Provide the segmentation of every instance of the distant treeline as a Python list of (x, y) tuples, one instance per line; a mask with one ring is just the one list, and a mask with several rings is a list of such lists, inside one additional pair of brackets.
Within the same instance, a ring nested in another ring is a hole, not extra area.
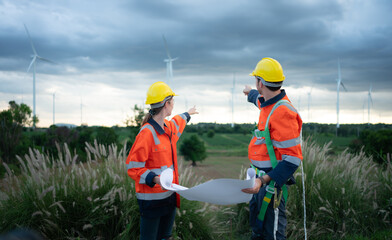
[[(1, 160), (12, 166), (13, 164), (17, 165), (16, 155), (23, 156), (28, 153), (29, 148), (34, 148), (48, 155), (57, 156), (58, 150), (56, 143), (60, 145), (66, 143), (78, 156), (78, 161), (85, 161), (85, 142), (92, 143), (96, 140), (98, 143), (106, 145), (117, 144), (120, 148), (126, 144), (129, 151), (140, 128), (134, 126), (122, 127), (109, 127), (91, 126), (93, 127), (84, 126), (72, 128), (52, 126), (48, 128), (38, 128), (34, 130), (32, 128), (24, 127), (22, 133), (17, 140), (13, 141), (12, 145), (3, 143), (0, 147)], [(366, 153), (373, 156), (375, 161), (382, 163), (386, 161), (388, 153), (392, 153), (392, 124), (342, 124), (339, 129), (338, 136), (345, 137), (350, 136), (354, 139), (350, 145), (350, 151), (354, 152), (358, 152), (363, 148)], [(257, 124), (235, 124), (233, 128), (230, 124), (202, 123), (190, 124), (185, 128), (185, 132), (194, 133), (201, 135), (205, 134), (209, 137), (213, 137), (216, 134), (230, 134), (234, 133), (239, 134), (250, 134)], [(328, 137), (332, 137), (336, 135), (336, 125), (332, 124), (305, 123), (303, 126), (303, 137), (322, 135)]]

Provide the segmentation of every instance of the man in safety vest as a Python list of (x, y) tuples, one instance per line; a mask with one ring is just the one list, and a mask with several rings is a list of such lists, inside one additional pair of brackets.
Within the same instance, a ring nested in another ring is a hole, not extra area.
[(249, 86), (245, 86), (243, 92), (247, 96), (248, 101), (256, 105), (260, 111), (258, 125), (254, 132), (248, 148), (248, 156), (252, 166), (256, 171), (258, 177), (253, 188), (243, 189), (244, 193), (254, 194), (250, 202), (250, 223), (252, 230), (252, 239), (286, 239), (285, 232), (287, 221), (285, 212), (285, 208), (287, 197), (287, 185), (295, 183), (293, 174), (301, 163), (302, 159), (301, 141), (302, 135), (301, 133), (302, 123), (301, 117), (291, 103), (286, 94), (285, 90), (281, 89), (282, 84), (285, 79), (282, 68), (279, 62), (271, 58), (263, 58), (250, 75), (255, 77), (257, 90), (253, 89)]

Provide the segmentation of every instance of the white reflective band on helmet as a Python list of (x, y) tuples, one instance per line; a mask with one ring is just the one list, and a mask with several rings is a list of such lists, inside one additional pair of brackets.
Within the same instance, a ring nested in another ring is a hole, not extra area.
[(165, 192), (159, 193), (136, 193), (136, 195), (137, 199), (142, 200), (157, 200), (164, 199), (172, 195), (175, 192), (169, 191)]
[(128, 170), (134, 168), (141, 168), (145, 167), (145, 162), (136, 162), (132, 161), (128, 163), (127, 168)]
[(150, 130), (153, 136), (155, 145), (159, 145), (160, 144), (159, 137), (158, 139), (157, 134), (153, 126), (148, 124), (147, 124), (141, 128), (139, 132), (139, 133), (146, 128)]
[(173, 97), (174, 96), (169, 96), (165, 98), (162, 102), (151, 104), (150, 105), (152, 109), (160, 108), (160, 107), (164, 106), (165, 102)]
[(283, 162), (284, 161), (286, 161), (291, 163), (297, 166), (299, 166), (301, 162), (301, 159), (299, 158), (287, 155), (282, 155)]
[[(259, 160), (254, 160), (250, 159), (251, 162), (255, 167), (260, 168), (272, 168), (272, 165), (270, 160), (269, 159), (267, 160), (257, 161)], [(278, 160), (276, 161), (280, 162), (283, 160)]]
[(281, 87), (283, 82), (276, 83), (272, 82), (267, 82), (261, 77), (257, 76), (255, 77), (263, 83), (263, 85), (271, 87)]

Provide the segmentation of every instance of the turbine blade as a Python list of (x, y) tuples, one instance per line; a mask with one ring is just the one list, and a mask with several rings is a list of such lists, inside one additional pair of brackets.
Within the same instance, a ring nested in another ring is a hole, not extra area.
[(369, 93), (369, 97), (372, 105), (373, 105), (373, 101), (371, 95)]
[(34, 56), (27, 70), (27, 72), (29, 72), (36, 59), (36, 56)]
[(170, 60), (173, 61), (178, 60), (180, 58), (178, 57), (175, 58)]
[(44, 61), (55, 64), (56, 63), (48, 59), (38, 56), (37, 57), (38, 59)]
[(166, 40), (164, 36), (165, 35), (162, 35), (164, 42), (165, 47), (167, 54), (168, 58), (171, 59), (170, 53), (168, 48)]
[(28, 30), (26, 25), (24, 24), (25, 29), (29, 39), (32, 49), (35, 55), (38, 55), (36, 51), (32, 41)]
[(344, 82), (340, 82), (341, 86), (343, 87), (346, 92), (347, 92), (347, 90), (343, 83)]

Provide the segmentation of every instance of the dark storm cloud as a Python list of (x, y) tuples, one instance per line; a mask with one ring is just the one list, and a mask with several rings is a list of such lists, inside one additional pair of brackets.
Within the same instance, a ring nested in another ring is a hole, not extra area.
[[(180, 57), (173, 64), (176, 76), (197, 75), (210, 75), (215, 76), (230, 75), (234, 72), (249, 72), (263, 56), (275, 57), (281, 62), (291, 84), (298, 86), (319, 85), (331, 90), (336, 88), (337, 68), (337, 59), (340, 58), (343, 78), (347, 86), (353, 91), (360, 91), (367, 88), (370, 81), (377, 81), (374, 87), (375, 91), (387, 88), (392, 90), (392, 52), (390, 40), (391, 34), (391, 17), (387, 13), (392, 3), (385, 1), (381, 2), (383, 10), (379, 13), (368, 13), (347, 14), (351, 7), (336, 1), (243, 1), (237, 3), (228, 1), (180, 1), (124, 1), (84, 3), (77, 1), (69, 1), (63, 3), (48, 1), (29, 2), (23, 1), (13, 7), (25, 13), (14, 20), (12, 25), (2, 24), (0, 36), (0, 56), (22, 64), (14, 65), (10, 64), (0, 65), (0, 71), (25, 71), (30, 61), (29, 57), (32, 53), (23, 25), (23, 21), (28, 25), (35, 47), (40, 55), (55, 61), (57, 65), (46, 64), (39, 70), (44, 73), (68, 74), (62, 66), (70, 66), (76, 68), (78, 73), (93, 72), (97, 70), (154, 72), (165, 71), (165, 64), (162, 60), (167, 57), (161, 35), (165, 35), (172, 57)], [(366, 17), (378, 17), (384, 20), (369, 22), (358, 22), (351, 18), (362, 14)], [(13, 1), (3, 1), (3, 7), (12, 5)], [(0, 14), (6, 15), (4, 8)]]

